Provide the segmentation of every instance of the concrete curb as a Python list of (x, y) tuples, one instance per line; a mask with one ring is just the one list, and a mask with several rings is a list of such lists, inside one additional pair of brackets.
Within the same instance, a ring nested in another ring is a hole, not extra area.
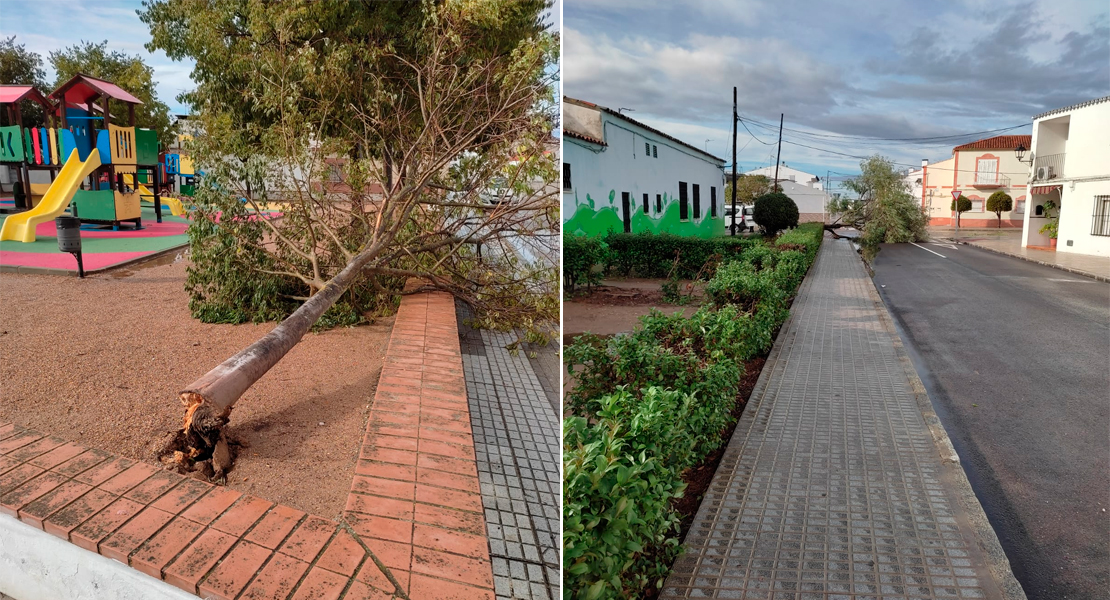
[(930, 398), (906, 350), (902, 339), (872, 277), (872, 286), (868, 288), (884, 329), (891, 334), (896, 354), (911, 385), (912, 392), (933, 438), (943, 465), (949, 469), (949, 481), (955, 484), (956, 499), (968, 519), (968, 523), (976, 534), (981, 549), (990, 562), (987, 566), (991, 575), (1002, 591), (1003, 600), (1027, 600), (1027, 596), (1014, 576), (1009, 561), (1001, 547), (999, 540), (969, 482), (949, 437), (934, 409)]
[[(155, 259), (187, 247), (187, 243), (161, 250), (150, 254), (98, 269), (85, 269), (86, 276), (94, 274), (98, 274), (135, 265), (146, 261)], [(77, 274), (76, 265), (73, 270), (13, 265), (0, 265), (0, 273), (6, 273), (63, 276), (73, 276)]]
[(1099, 275), (1078, 269), (1044, 261), (1014, 253), (1004, 251), (970, 242), (952, 239), (948, 238), (953, 243), (969, 246), (985, 250), (997, 254), (1020, 259), (1029, 262), (1075, 274), (1091, 278), (1098, 281), (1110, 283), (1110, 276), (1105, 276)]

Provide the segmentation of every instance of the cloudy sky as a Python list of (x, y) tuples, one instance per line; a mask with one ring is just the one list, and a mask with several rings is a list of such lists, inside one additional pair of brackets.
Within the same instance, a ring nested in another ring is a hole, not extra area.
[(109, 51), (122, 51), (130, 55), (139, 55), (154, 69), (158, 97), (175, 113), (187, 113), (187, 108), (174, 98), (181, 92), (191, 90), (194, 86), (189, 76), (193, 66), (192, 62), (173, 62), (161, 51), (150, 53), (142, 46), (151, 39), (148, 27), (137, 18), (136, 10), (141, 8), (141, 0), (97, 0), (93, 2), (74, 0), (43, 0), (30, 2), (22, 0), (0, 0), (0, 35), (6, 38), (15, 35), (17, 44), (22, 44), (42, 57), (47, 73), (47, 81), (53, 83), (55, 75), (48, 58), (49, 53), (86, 41), (97, 43), (107, 40)]
[(563, 93), (612, 108), (629, 107), (631, 116), (701, 148), (730, 160), (732, 86), (738, 86), (739, 114), (751, 120), (737, 134), (740, 169), (772, 164), (779, 114), (785, 113), (785, 128), (782, 161), (824, 177), (827, 169), (847, 173), (858, 172), (858, 157), (880, 153), (904, 163), (918, 165), (923, 157), (935, 161), (950, 157), (952, 146), (996, 133), (926, 141), (892, 142), (875, 138), (922, 138), (965, 134), (1022, 125), (1006, 134), (1030, 133), (1030, 117), (1043, 111), (1110, 94), (1110, 5), (1104, 0), (1057, 0), (1020, 3), (980, 0), (925, 2), (874, 0), (685, 0), (564, 0)]

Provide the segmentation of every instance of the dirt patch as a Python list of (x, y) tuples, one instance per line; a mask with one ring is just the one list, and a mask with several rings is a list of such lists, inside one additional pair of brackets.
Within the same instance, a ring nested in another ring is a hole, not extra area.
[[(87, 278), (0, 274), (0, 308), (4, 314), (0, 338), (0, 418), (130, 458), (151, 461), (152, 448), (169, 431), (181, 427), (184, 414), (177, 392), (209, 369), (268, 332), (275, 324), (211, 325), (190, 318), (184, 284), (186, 260), (163, 264), (161, 260), (121, 272), (92, 275)], [(393, 321), (390, 317), (372, 325), (307, 335), (283, 360), (244, 395), (231, 413), (227, 436), (243, 445), (227, 478), (227, 487), (331, 518), (343, 510)]]

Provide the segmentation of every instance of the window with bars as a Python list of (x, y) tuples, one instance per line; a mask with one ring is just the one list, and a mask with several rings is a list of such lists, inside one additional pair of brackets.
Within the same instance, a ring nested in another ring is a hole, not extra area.
[(688, 188), (687, 182), (679, 182), (680, 220), (684, 221), (689, 219)]
[(711, 191), (710, 199), (711, 203), (711, 217), (715, 218), (718, 216), (717, 201), (716, 187), (712, 185), (710, 189)]
[(652, 157), (654, 158), (658, 158), (657, 147), (658, 146), (652, 145)]
[(693, 184), (693, 215), (695, 219), (701, 218), (700, 186), (699, 184)]
[(571, 165), (568, 163), (563, 163), (563, 179), (562, 190), (572, 190), (571, 173)]
[(647, 142), (645, 142), (645, 156), (650, 158), (651, 156), (651, 144)]
[(1092, 226), (1091, 235), (1100, 236), (1110, 236), (1110, 195), (1102, 195), (1094, 197), (1094, 208), (1092, 218)]

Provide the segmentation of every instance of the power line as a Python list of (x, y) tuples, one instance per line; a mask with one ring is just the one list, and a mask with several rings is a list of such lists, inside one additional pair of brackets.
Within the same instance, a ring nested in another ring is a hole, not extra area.
[[(827, 134), (794, 129), (790, 128), (784, 128), (785, 131), (807, 136), (836, 139), (855, 139), (869, 141), (907, 142), (920, 141), (936, 141), (982, 135), (990, 133), (998, 133), (1031, 125), (1027, 123), (1013, 126), (989, 130), (956, 134), (910, 138), (886, 138), (866, 136), (857, 136), (845, 134)], [(770, 130), (778, 129), (772, 124), (766, 123), (747, 117), (741, 117), (742, 122), (746, 120)]]
[[(866, 160), (871, 157), (865, 156), (854, 155), (808, 145), (784, 139), (782, 142), (819, 151), (862, 160)], [(978, 173), (974, 170), (959, 170), (942, 167), (936, 167), (929, 165), (930, 170), (970, 173)], [(920, 164), (903, 163), (895, 161), (889, 161), (891, 164), (916, 168), (920, 168)], [(1028, 172), (1000, 172), (997, 174), (1012, 175), (1028, 175)]]
[(743, 125), (745, 129), (751, 136), (762, 144), (767, 145), (774, 145), (774, 143), (764, 142), (761, 140), (753, 133), (748, 128), (746, 123), (745, 123), (743, 118), (738, 118), (738, 121)]

